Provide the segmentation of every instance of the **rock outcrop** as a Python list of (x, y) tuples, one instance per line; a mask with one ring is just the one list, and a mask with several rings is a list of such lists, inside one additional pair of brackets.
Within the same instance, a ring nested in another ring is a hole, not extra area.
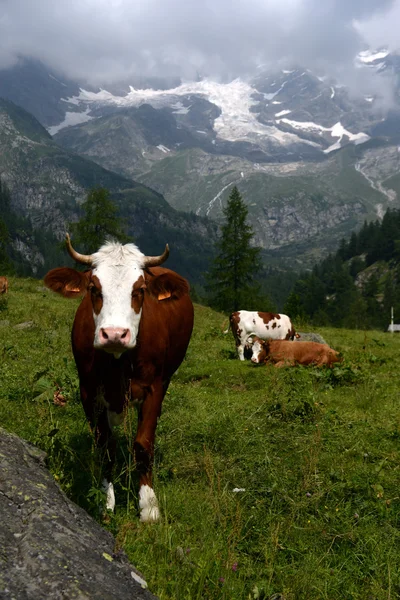
[(129, 562), (123, 553), (114, 554), (115, 542), (113, 536), (92, 519), (86, 512), (67, 498), (44, 465), (45, 454), (33, 446), (0, 428), (0, 598), (10, 600), (148, 600), (156, 598), (147, 590), (144, 579)]

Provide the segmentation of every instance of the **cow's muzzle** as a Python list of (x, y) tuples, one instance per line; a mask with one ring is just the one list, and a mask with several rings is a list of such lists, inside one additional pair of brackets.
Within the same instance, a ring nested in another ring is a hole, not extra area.
[(101, 348), (110, 352), (121, 352), (130, 346), (129, 345), (131, 338), (131, 334), (128, 328), (109, 327), (105, 328), (100, 328), (99, 333), (99, 344)]

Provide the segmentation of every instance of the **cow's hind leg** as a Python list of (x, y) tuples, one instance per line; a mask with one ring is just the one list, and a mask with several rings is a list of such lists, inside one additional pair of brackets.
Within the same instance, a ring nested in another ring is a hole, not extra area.
[(279, 368), (286, 367), (291, 367), (296, 365), (294, 364), (296, 364), (294, 360), (290, 360), (284, 359), (283, 360), (279, 360), (279, 361), (275, 363), (275, 367)]
[(158, 503), (152, 484), (152, 470), (154, 454), (154, 447), (155, 433), (158, 419), (161, 413), (161, 404), (167, 387), (160, 382), (152, 386), (152, 390), (148, 395), (139, 409), (138, 429), (134, 445), (136, 465), (140, 478), (139, 482), (140, 486), (139, 493), (140, 521), (145, 522), (151, 522), (158, 521), (160, 515)]

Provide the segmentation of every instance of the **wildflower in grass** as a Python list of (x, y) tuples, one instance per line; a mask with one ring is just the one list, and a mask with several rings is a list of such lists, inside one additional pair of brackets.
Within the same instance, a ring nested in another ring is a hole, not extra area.
[(238, 563), (236, 562), (234, 562), (232, 566), (232, 571), (236, 572), (238, 568)]
[(359, 514), (358, 513), (354, 513), (354, 518), (357, 519), (359, 518)]
[(220, 577), (219, 580), (220, 583), (224, 583), (225, 582), (225, 578), (224, 577)]
[(191, 550), (192, 549), (188, 547), (187, 549), (186, 547), (186, 554), (189, 554)]
[(306, 495), (307, 497), (311, 497), (313, 495), (309, 492), (307, 492)]

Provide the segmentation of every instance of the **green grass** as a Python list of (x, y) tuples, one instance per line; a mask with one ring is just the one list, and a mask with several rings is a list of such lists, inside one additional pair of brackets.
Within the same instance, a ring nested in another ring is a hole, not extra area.
[[(228, 319), (207, 308), (196, 306), (194, 334), (186, 357), (170, 386), (156, 433), (155, 487), (163, 513), (160, 524), (140, 524), (137, 511), (137, 485), (129, 447), (134, 435), (134, 412), (116, 432), (120, 441), (116, 473), (117, 512), (104, 523), (116, 537), (116, 550), (122, 547), (147, 580), (150, 588), (161, 600), (224, 599), (268, 599), (279, 593), (287, 600), (395, 599), (400, 596), (400, 420), (398, 384), (400, 337), (376, 331), (318, 330), (333, 347), (342, 352), (345, 361), (335, 369), (258, 367), (237, 360), (232, 336), (222, 334)], [(2, 426), (47, 450), (49, 467), (68, 495), (98, 518), (100, 463), (78, 399), (77, 379), (69, 342), (70, 329), (77, 304), (46, 292), (39, 281), (11, 278), (9, 298), (0, 300), (0, 414)], [(61, 407), (52, 401), (57, 389), (66, 401)], [(14, 325), (32, 320), (32, 326), (15, 330)], [(246, 491), (233, 493), (235, 487)]]

